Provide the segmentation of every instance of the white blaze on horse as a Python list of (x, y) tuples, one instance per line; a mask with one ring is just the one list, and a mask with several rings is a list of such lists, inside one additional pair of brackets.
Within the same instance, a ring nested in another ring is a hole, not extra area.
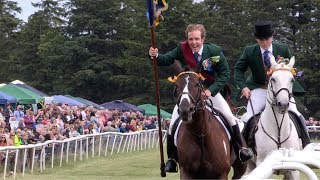
[[(292, 91), (295, 71), (293, 67), (295, 62), (295, 58), (293, 56), (288, 64), (281, 62), (278, 64), (273, 56), (271, 56), (271, 67), (269, 73), (270, 77), (268, 85), (267, 93), (266, 106), (262, 113), (259, 121), (257, 125), (258, 129), (255, 135), (256, 146), (257, 156), (254, 160), (257, 166), (264, 160), (269, 153), (280, 148), (290, 148), (298, 150), (302, 149), (302, 145), (300, 140), (295, 126), (292, 120), (290, 119), (288, 111), (289, 105), (292, 98)], [(284, 174), (284, 179), (299, 179), (299, 171), (292, 171), (284, 170), (279, 173)], [(252, 164), (248, 166), (247, 172), (251, 172)]]

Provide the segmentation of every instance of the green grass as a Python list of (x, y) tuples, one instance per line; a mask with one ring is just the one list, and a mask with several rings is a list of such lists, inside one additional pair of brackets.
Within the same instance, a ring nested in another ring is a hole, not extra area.
[(56, 166), (52, 169), (51, 167), (47, 167), (42, 173), (38, 172), (33, 174), (27, 173), (23, 178), (20, 173), (17, 177), (17, 179), (31, 180), (42, 179), (60, 179), (77, 180), (110, 179), (122, 180), (133, 179), (179, 179), (179, 173), (169, 174), (168, 172), (166, 178), (162, 178), (160, 175), (160, 154), (158, 148), (153, 150), (149, 150), (137, 152), (120, 154), (113, 155), (112, 157), (104, 157), (106, 156), (90, 158), (88, 160), (82, 161), (77, 160), (76, 162), (73, 162), (73, 158), (69, 158), (69, 163), (63, 162), (62, 167)]
[[(111, 157), (109, 156), (95, 157), (93, 158), (89, 156), (89, 160), (79, 161), (73, 162), (73, 158), (69, 157), (69, 163), (65, 163), (65, 160), (61, 168), (57, 163), (52, 170), (50, 165), (50, 161), (46, 162), (48, 163), (46, 169), (42, 173), (38, 172), (34, 172), (34, 174), (26, 173), (24, 177), (20, 174), (17, 175), (16, 179), (31, 180), (53, 180), (57, 179), (62, 180), (85, 180), (106, 179), (110, 180), (145, 179), (160, 179), (179, 179), (179, 173), (167, 173), (165, 178), (160, 177), (160, 154), (158, 149), (153, 149), (155, 150), (150, 150), (120, 154), (116, 154)], [(301, 179), (307, 179), (301, 172)], [(281, 176), (272, 176), (276, 179), (281, 179)], [(13, 177), (8, 176), (7, 179), (13, 179)], [(316, 172), (320, 175), (320, 171)]]

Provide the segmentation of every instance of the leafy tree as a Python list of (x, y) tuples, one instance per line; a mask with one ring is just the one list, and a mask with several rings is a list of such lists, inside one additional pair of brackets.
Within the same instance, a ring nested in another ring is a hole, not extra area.
[(21, 8), (17, 6), (17, 2), (5, 0), (1, 0), (0, 3), (0, 58), (0, 64), (1, 62), (0, 71), (0, 82), (6, 82), (7, 78), (10, 79), (10, 74), (13, 74), (16, 69), (12, 60), (11, 57), (13, 55), (13, 51), (19, 42), (16, 40), (16, 36), (15, 33), (18, 29), (21, 22), (22, 21), (15, 17), (17, 13), (21, 13)]

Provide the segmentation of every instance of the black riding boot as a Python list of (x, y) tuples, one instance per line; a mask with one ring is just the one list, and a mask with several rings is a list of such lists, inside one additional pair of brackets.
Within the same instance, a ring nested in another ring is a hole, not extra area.
[(301, 130), (301, 137), (300, 137), (302, 141), (302, 146), (303, 148), (307, 145), (311, 143), (308, 131), (306, 126), (306, 122), (304, 117), (301, 114), (299, 117), (299, 121), (301, 122), (298, 122)]
[(165, 165), (165, 170), (166, 172), (170, 172), (174, 173), (178, 171), (177, 168), (176, 156), (177, 150), (174, 143), (174, 139), (171, 135), (167, 134), (167, 152), (168, 160)]
[(254, 154), (250, 148), (245, 147), (245, 141), (241, 133), (240, 132), (238, 124), (232, 126), (233, 134), (232, 132), (233, 145), (235, 152), (237, 156), (242, 163), (246, 163), (246, 162), (254, 157)]

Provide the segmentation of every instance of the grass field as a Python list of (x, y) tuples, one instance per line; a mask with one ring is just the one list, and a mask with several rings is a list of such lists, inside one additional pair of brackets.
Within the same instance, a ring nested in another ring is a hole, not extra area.
[[(105, 179), (109, 180), (146, 179), (179, 179), (179, 173), (167, 173), (165, 178), (160, 177), (160, 154), (158, 148), (153, 150), (148, 150), (144, 151), (113, 155), (112, 157), (95, 157), (93, 158), (89, 157), (89, 160), (65, 163), (60, 168), (57, 164), (53, 169), (48, 167), (41, 173), (36, 171), (34, 174), (27, 173), (23, 178), (20, 173), (17, 175), (16, 179), (31, 180), (88, 180)], [(306, 179), (305, 175), (301, 175), (301, 179)], [(280, 179), (280, 176), (274, 176), (275, 179)], [(9, 176), (7, 179), (12, 179), (14, 178)], [(319, 175), (320, 177), (320, 171), (317, 171)]]

